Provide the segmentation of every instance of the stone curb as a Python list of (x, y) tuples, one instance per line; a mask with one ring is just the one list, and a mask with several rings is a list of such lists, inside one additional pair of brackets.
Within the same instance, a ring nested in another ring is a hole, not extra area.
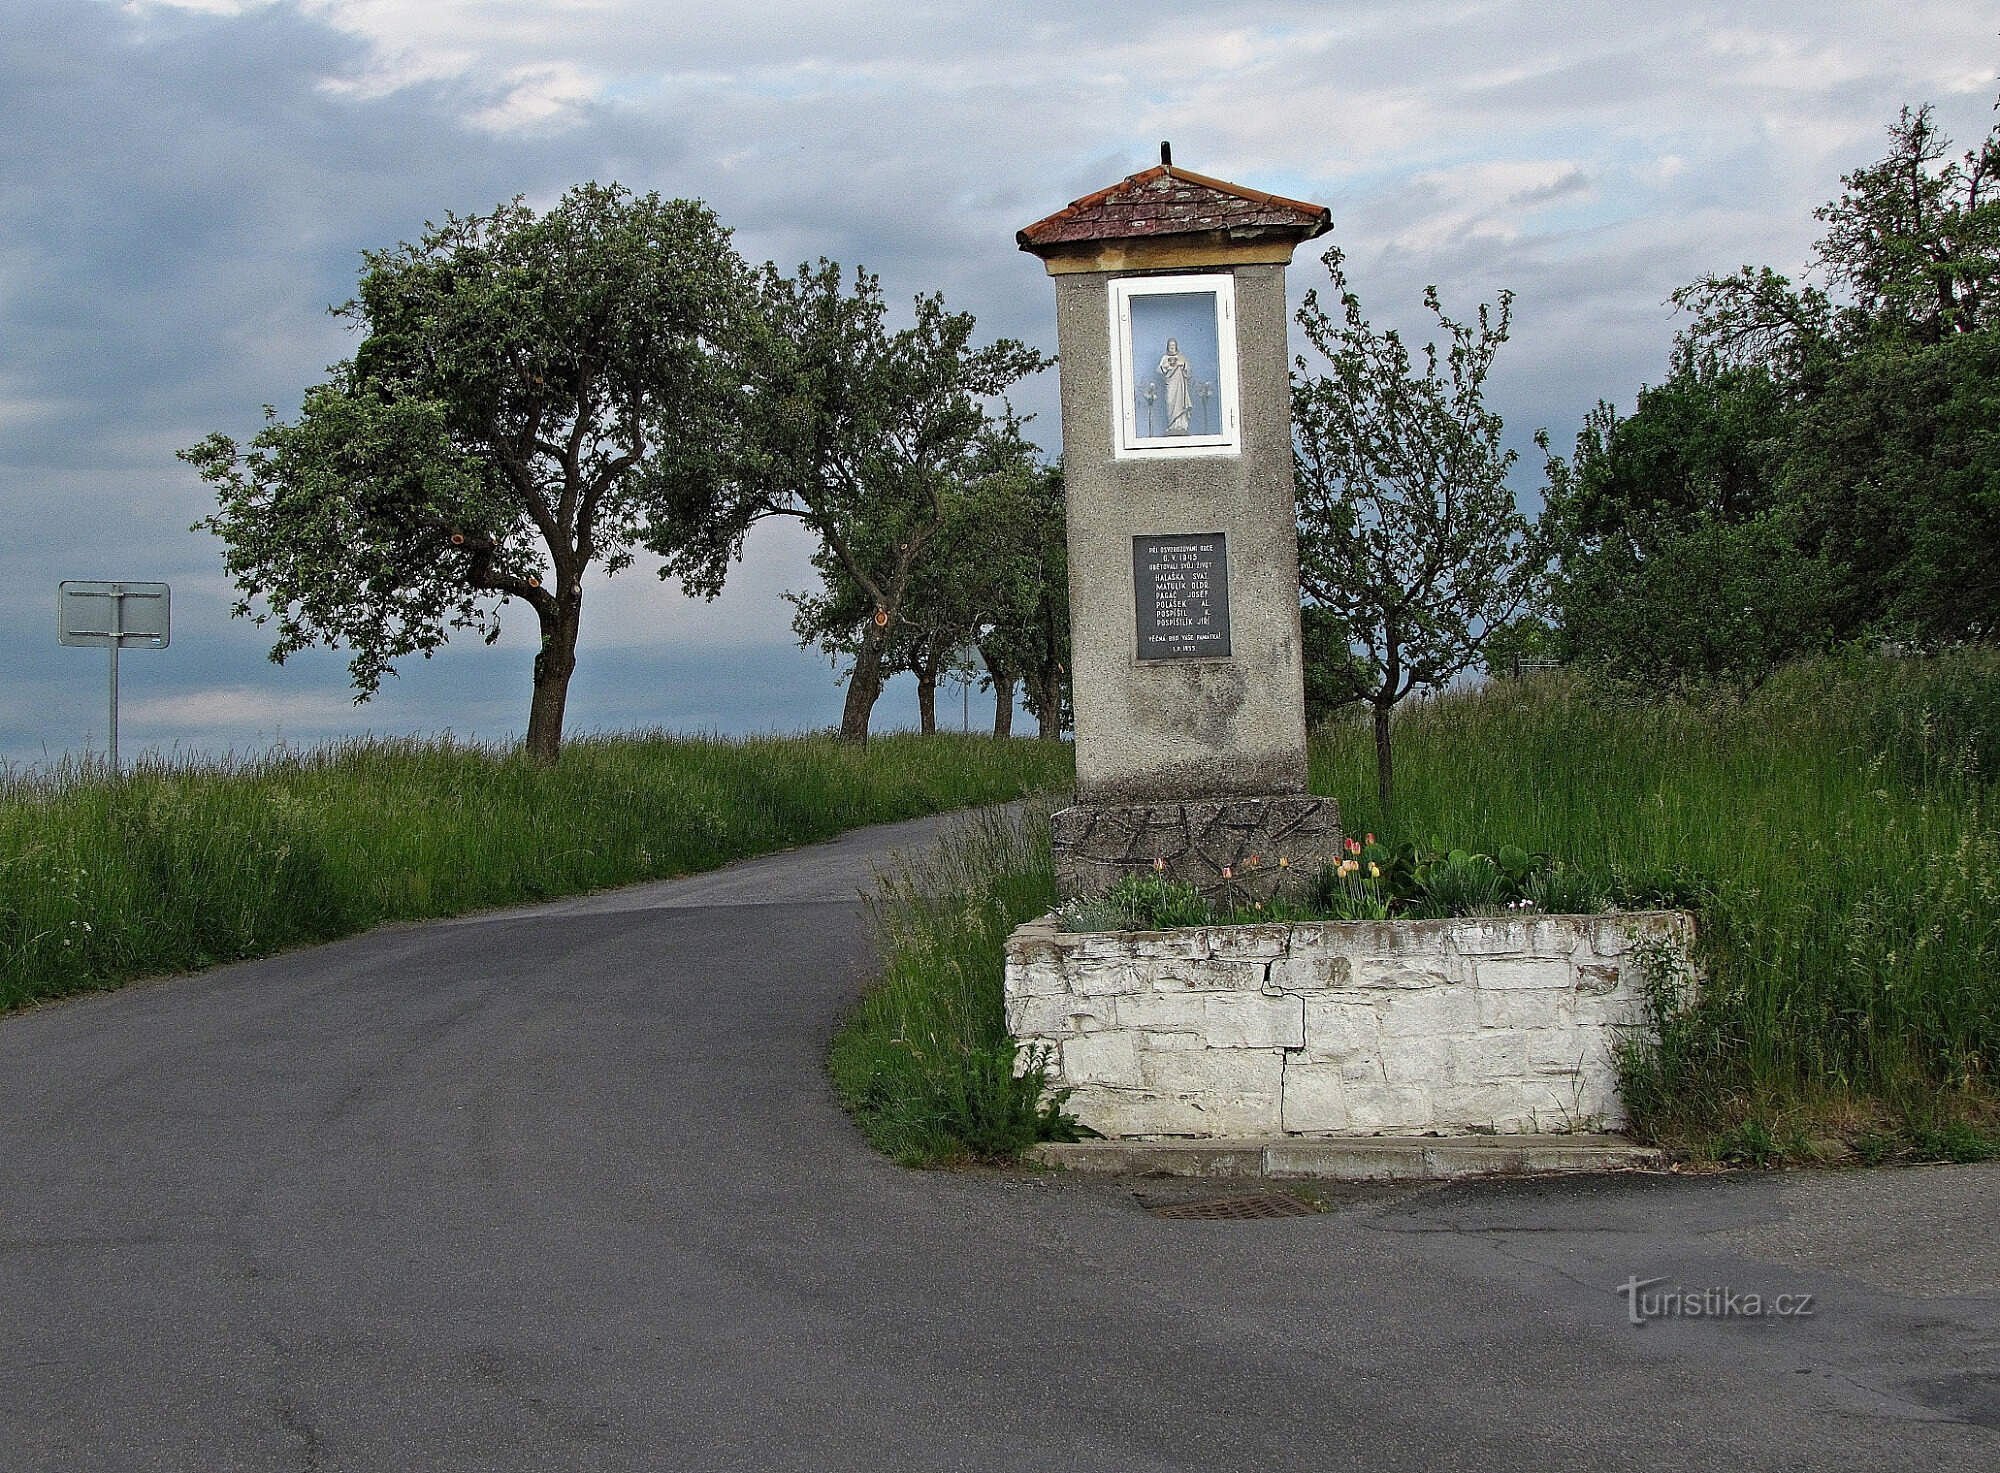
[(1611, 1172), (1662, 1168), (1666, 1153), (1609, 1135), (1517, 1135), (1485, 1137), (1377, 1137), (1342, 1139), (1273, 1138), (1230, 1141), (1161, 1141), (1095, 1140), (1072, 1143), (1044, 1143), (1029, 1149), (1025, 1159), (1038, 1164), (1094, 1174), (1153, 1175), (1206, 1178), (1313, 1178), (1361, 1181), (1430, 1180), (1499, 1175)]

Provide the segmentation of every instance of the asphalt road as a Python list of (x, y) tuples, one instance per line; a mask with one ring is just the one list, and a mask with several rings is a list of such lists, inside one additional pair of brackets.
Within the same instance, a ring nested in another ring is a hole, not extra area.
[[(703, 877), (464, 921), (385, 930), (344, 943), (52, 1007), (0, 1022), (0, 1470), (622, 1469), (1935, 1469), (2000, 1467), (2000, 1170), (1976, 1167), (1793, 1176), (1609, 1178), (1344, 1191), (1321, 1217), (1228, 1224), (1158, 1219), (1134, 1199), (1159, 1187), (1024, 1175), (905, 1173), (871, 1154), (835, 1107), (819, 1063), (826, 1038), (870, 963), (856, 892), (870, 861), (932, 832), (925, 822), (873, 831)], [(1629, 1320), (1621, 1282), (1658, 1277), (1662, 1288), (1815, 1295), (1811, 1317)]]

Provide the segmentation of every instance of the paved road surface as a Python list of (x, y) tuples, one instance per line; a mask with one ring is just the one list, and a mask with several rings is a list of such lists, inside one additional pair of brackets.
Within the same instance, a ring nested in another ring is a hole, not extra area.
[[(1620, 1178), (1348, 1192), (1321, 1217), (1231, 1224), (1159, 1220), (1138, 1208), (1129, 1183), (902, 1172), (870, 1154), (833, 1104), (819, 1064), (825, 1038), (869, 963), (855, 892), (870, 860), (933, 831), (925, 822), (874, 831), (700, 878), (466, 921), (411, 927), (0, 1021), (0, 1469), (346, 1469), (1372, 1469), (2000, 1468), (2000, 1171), (1984, 1168), (1746, 1178)], [(1814, 1318), (1630, 1323), (1616, 1286), (1635, 1274), (1698, 1288), (1816, 1294)]]

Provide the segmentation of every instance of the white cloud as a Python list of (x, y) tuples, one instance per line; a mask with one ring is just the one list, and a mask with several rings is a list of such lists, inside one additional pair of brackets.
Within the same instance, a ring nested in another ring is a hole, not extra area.
[(292, 692), (238, 685), (225, 686), (129, 699), (121, 703), (121, 719), (170, 733), (199, 732), (219, 727), (265, 729), (299, 726), (317, 727), (348, 716), (352, 702), (334, 693), (322, 691)]

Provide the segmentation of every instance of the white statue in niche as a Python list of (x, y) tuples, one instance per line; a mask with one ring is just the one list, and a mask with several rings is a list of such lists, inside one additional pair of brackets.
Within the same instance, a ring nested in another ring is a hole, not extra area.
[(1163, 381), (1168, 435), (1187, 435), (1190, 431), (1192, 408), (1191, 381), (1191, 363), (1180, 351), (1176, 339), (1168, 338), (1165, 352), (1156, 369)]

